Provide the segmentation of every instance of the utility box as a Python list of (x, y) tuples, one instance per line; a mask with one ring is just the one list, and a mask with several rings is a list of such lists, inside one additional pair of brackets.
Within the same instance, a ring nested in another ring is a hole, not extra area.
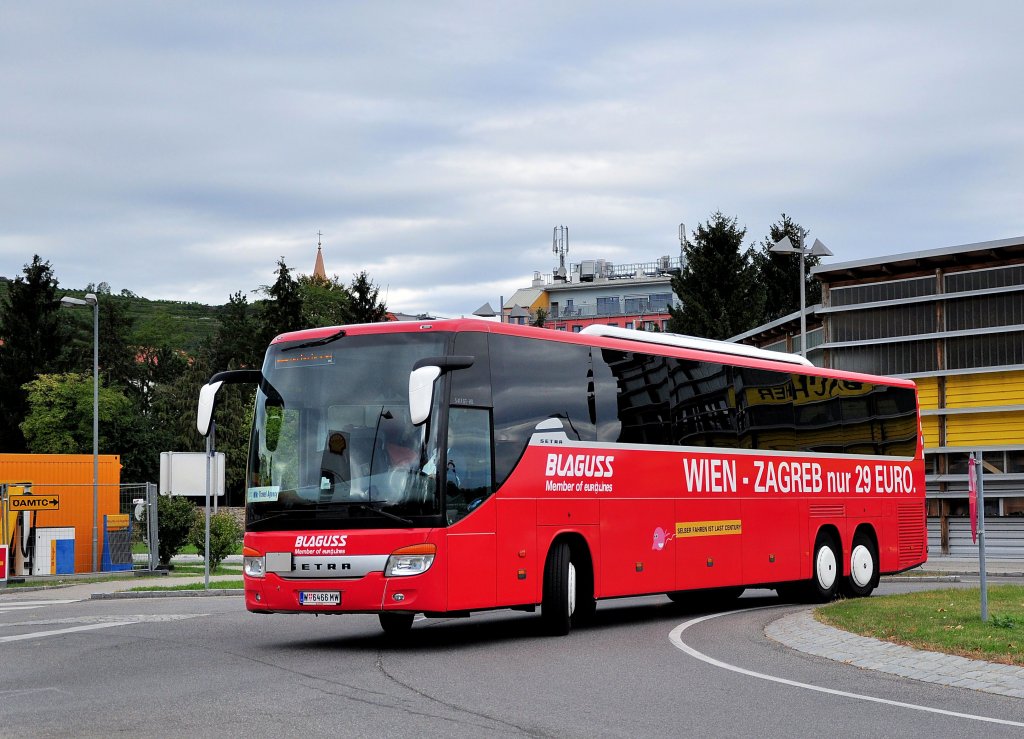
[(35, 576), (48, 575), (73, 574), (75, 570), (75, 527), (48, 527), (35, 529), (35, 535), (31, 574)]
[[(205, 496), (207, 487), (207, 454), (200, 452), (162, 452), (160, 462), (160, 483), (159, 492), (162, 495)], [(223, 452), (216, 452), (211, 460), (212, 476), (210, 495), (219, 497), (225, 494), (225, 456)]]

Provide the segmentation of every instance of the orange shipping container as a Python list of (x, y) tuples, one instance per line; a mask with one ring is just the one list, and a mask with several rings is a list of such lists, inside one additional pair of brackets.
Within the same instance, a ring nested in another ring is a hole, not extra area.
[[(93, 517), (93, 456), (80, 454), (0, 454), (0, 482), (10, 484), (31, 483), (33, 495), (58, 496), (59, 510), (37, 510), (32, 513), (35, 527), (73, 527), (75, 531), (75, 572), (88, 572), (92, 571)], [(120, 514), (120, 473), (121, 467), (119, 455), (98, 455), (98, 505), (97, 538), (100, 550), (97, 554), (97, 565), (102, 561), (103, 533), (103, 515)]]

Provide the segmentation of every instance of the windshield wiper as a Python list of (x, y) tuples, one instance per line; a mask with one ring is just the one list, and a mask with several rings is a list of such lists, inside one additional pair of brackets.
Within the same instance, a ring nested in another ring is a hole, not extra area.
[(364, 503), (360, 503), (353, 506), (363, 510), (367, 510), (385, 517), (410, 526), (414, 525), (414, 521), (386, 511), (379, 507)]
[(299, 512), (299, 509), (291, 509), (284, 511), (266, 515), (254, 521), (247, 525), (255, 530), (258, 527), (265, 523), (276, 519), (290, 516), (294, 512)]
[(283, 348), (280, 352), (287, 352), (293, 350), (312, 347), (325, 345), (333, 342), (345, 336), (347, 330), (341, 329), (333, 334), (323, 337)]

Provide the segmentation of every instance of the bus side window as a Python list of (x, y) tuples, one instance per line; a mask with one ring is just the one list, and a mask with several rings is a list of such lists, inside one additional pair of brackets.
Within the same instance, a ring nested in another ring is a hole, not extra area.
[(493, 480), (491, 460), (491, 422), (489, 410), (480, 408), (462, 408), (452, 407), (449, 415), (446, 484), (446, 505), (448, 522), (453, 523), (474, 510), (493, 493)]

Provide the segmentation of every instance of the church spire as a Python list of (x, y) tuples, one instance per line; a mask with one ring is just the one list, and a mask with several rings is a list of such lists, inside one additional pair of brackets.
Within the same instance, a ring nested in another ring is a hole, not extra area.
[(313, 277), (320, 280), (327, 281), (322, 254), (322, 245), (321, 241), (322, 233), (318, 230), (318, 248), (313, 273)]

